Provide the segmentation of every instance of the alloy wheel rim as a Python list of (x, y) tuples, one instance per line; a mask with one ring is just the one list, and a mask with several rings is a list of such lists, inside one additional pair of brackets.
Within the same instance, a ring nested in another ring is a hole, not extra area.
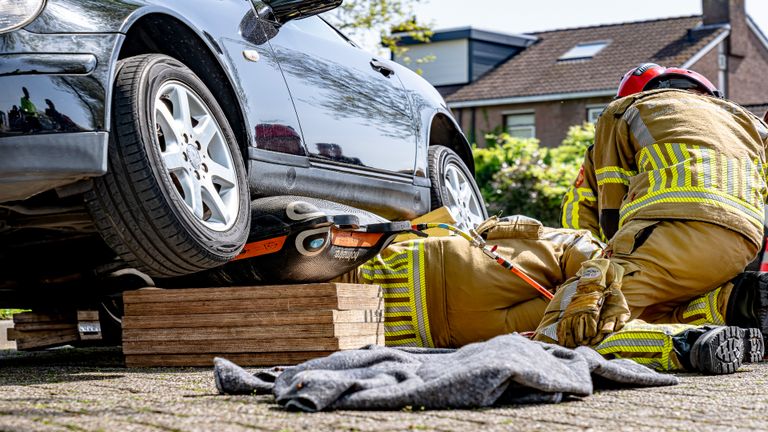
[(211, 111), (195, 92), (180, 82), (170, 81), (163, 84), (156, 94), (154, 102), (154, 119), (156, 138), (164, 168), (165, 175), (170, 179), (187, 210), (206, 227), (215, 231), (225, 231), (233, 226), (239, 211), (239, 188), (234, 158), (224, 137), (222, 130)]
[(479, 224), (485, 219), (483, 213), (479, 199), (475, 194), (472, 183), (459, 167), (454, 164), (449, 163), (446, 167), (443, 176), (445, 190), (447, 193), (447, 203), (445, 204), (455, 221), (457, 221), (457, 227), (465, 231), (471, 228), (475, 228)]

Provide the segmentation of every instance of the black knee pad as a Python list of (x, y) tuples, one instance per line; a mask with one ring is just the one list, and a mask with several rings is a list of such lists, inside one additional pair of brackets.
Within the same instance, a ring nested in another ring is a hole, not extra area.
[(728, 300), (726, 311), (726, 320), (727, 324), (744, 328), (759, 328), (765, 337), (768, 332), (768, 273), (754, 272), (744, 272), (732, 280), (734, 287)]

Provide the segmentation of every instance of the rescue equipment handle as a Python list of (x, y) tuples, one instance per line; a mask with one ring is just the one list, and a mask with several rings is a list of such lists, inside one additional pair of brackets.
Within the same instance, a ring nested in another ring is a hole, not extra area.
[(508, 260), (499, 255), (496, 251), (497, 246), (489, 247), (484, 239), (472, 229), (469, 234), (452, 225), (441, 223), (420, 223), (412, 226), (413, 231), (422, 231), (432, 228), (438, 228), (445, 229), (457, 234), (470, 242), (472, 246), (480, 248), (485, 255), (493, 259), (503, 267), (509, 270), (519, 277), (545, 297), (550, 300), (555, 296), (541, 285), (515, 266)]

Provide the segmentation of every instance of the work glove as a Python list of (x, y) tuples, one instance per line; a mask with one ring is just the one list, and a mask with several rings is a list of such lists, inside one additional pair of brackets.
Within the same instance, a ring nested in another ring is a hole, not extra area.
[[(606, 337), (610, 334), (621, 330), (630, 318), (630, 311), (625, 298), (621, 290), (621, 278), (618, 281), (611, 284), (608, 288), (606, 296), (600, 314), (600, 318), (597, 327), (597, 334), (589, 341), (588, 345), (593, 346), (597, 345)], [(617, 266), (620, 270), (622, 268)]]
[(568, 280), (558, 290), (549, 305), (533, 339), (549, 342), (553, 342), (568, 347), (575, 347), (581, 345), (596, 345), (608, 334), (619, 330), (629, 318), (629, 311), (624, 298), (620, 291), (623, 268), (607, 259), (594, 259), (583, 263), (576, 277)]
[(596, 259), (585, 262), (577, 274), (578, 278), (576, 291), (570, 302), (565, 308), (557, 326), (557, 332), (559, 343), (567, 347), (575, 347), (581, 345), (596, 345), (608, 334), (619, 330), (629, 318), (629, 310), (621, 290), (621, 282), (624, 272), (623, 268), (607, 259)]

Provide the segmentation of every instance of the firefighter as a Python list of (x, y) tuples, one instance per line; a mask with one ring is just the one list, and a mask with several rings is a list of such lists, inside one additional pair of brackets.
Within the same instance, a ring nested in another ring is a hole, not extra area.
[[(537, 338), (570, 346), (599, 343), (609, 335), (619, 347), (615, 352), (626, 353), (634, 349), (626, 334), (616, 333), (626, 322), (620, 312), (623, 303), (630, 308), (629, 318), (642, 320), (635, 334), (658, 331), (658, 335), (670, 336), (678, 329), (693, 329), (689, 326), (669, 326), (676, 323), (734, 325), (768, 330), (767, 276), (741, 272), (757, 254), (763, 237), (763, 207), (766, 195), (765, 170), (768, 129), (763, 121), (739, 106), (721, 98), (719, 91), (703, 76), (690, 70), (645, 64), (626, 73), (619, 86), (616, 100), (605, 109), (597, 123), (592, 158), (597, 189), (593, 208), (598, 212), (600, 228), (609, 241), (606, 253), (611, 259), (585, 264), (580, 277), (561, 287), (537, 332)], [(659, 328), (645, 323), (666, 325)], [(658, 343), (672, 343), (668, 338)], [(756, 336), (750, 331), (747, 338)]]
[[(454, 348), (507, 333), (532, 331), (536, 329), (549, 302), (523, 280), (504, 268), (460, 236), (447, 236), (412, 240), (393, 244), (355, 271), (338, 278), (338, 282), (379, 284), (383, 288), (385, 303), (385, 337), (387, 345)], [(513, 216), (500, 219), (493, 217), (476, 229), (492, 245), (498, 246), (497, 252), (550, 291), (576, 274), (582, 263), (601, 255), (604, 245), (587, 232), (544, 227), (539, 221), (523, 216)]]
[[(386, 345), (393, 346), (455, 348), (511, 332), (531, 332), (539, 326), (549, 301), (521, 278), (499, 265), (462, 237), (452, 236), (411, 240), (390, 245), (379, 255), (354, 271), (337, 278), (335, 282), (378, 284), (383, 288), (385, 319), (384, 326)], [(734, 372), (744, 360), (757, 362), (756, 350), (762, 358), (762, 338), (759, 333), (749, 333), (735, 327), (698, 327), (691, 325), (645, 326), (637, 319), (596, 348), (605, 356), (629, 358), (661, 371), (699, 371), (709, 373)], [(551, 292), (556, 288), (569, 291), (576, 275), (584, 275), (584, 264), (607, 264), (609, 260), (599, 259), (605, 246), (585, 230), (545, 228), (539, 221), (523, 216), (500, 218), (493, 217), (475, 229), (499, 254)], [(618, 321), (627, 322), (630, 308), (624, 303), (609, 302)], [(624, 353), (623, 337), (630, 337), (645, 344)], [(607, 279), (615, 290), (621, 282), (621, 273)], [(719, 361), (714, 353), (732, 360)]]

